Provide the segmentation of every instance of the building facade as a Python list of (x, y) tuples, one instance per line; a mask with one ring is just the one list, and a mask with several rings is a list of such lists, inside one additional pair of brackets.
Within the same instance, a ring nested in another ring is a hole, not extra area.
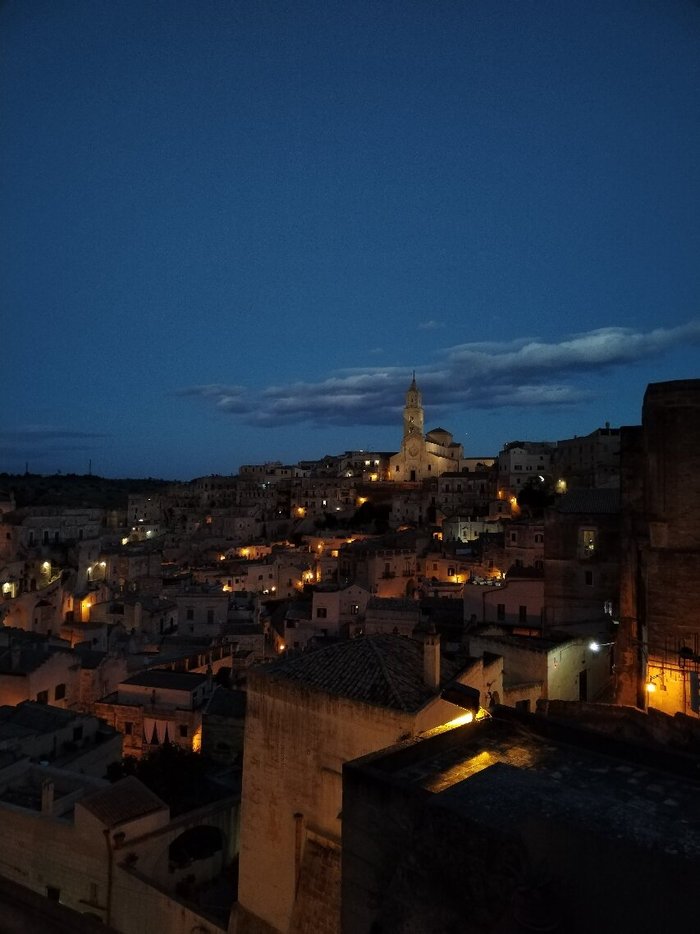
[(436, 428), (424, 435), (424, 413), (421, 394), (414, 377), (406, 393), (403, 417), (403, 435), (400, 451), (389, 459), (389, 476), (391, 480), (401, 482), (419, 482), (437, 477), (446, 472), (460, 470), (464, 447), (454, 441), (452, 435), (444, 429)]

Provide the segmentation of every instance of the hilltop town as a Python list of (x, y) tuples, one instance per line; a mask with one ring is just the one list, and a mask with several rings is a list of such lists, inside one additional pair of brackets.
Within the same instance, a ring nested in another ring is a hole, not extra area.
[[(700, 702), (700, 630), (695, 615), (700, 592), (700, 380), (651, 384), (640, 404), (640, 425), (589, 428), (574, 438), (511, 441), (495, 452), (466, 453), (445, 427), (425, 428), (422, 391), (414, 379), (408, 383), (395, 451), (346, 451), (309, 461), (241, 465), (237, 473), (177, 481), (0, 475), (0, 906), (46, 931), (291, 932), (450, 931), (470, 911), (464, 931), (585, 930), (606, 912), (634, 918), (634, 898), (618, 900), (609, 883), (623, 849), (630, 854), (623, 876), (654, 877), (675, 893), (696, 870), (700, 851), (697, 799)], [(571, 907), (571, 879), (594, 877), (604, 890), (597, 906)], [(487, 853), (493, 871), (465, 894), (450, 873), (472, 870)], [(609, 816), (581, 818), (588, 801), (597, 801)], [(576, 859), (567, 848), (575, 828), (581, 842)], [(542, 864), (547, 872), (535, 883), (525, 869)]]

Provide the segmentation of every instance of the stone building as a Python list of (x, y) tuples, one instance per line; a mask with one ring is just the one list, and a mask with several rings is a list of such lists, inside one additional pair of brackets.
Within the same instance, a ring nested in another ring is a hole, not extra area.
[(562, 480), (568, 488), (590, 488), (619, 487), (620, 473), (620, 429), (611, 427), (607, 422), (604, 427), (596, 430), (587, 435), (558, 441), (554, 455), (554, 470), (557, 483), (561, 486)]
[(545, 514), (544, 545), (544, 583), (545, 621), (548, 626), (556, 626), (563, 623), (600, 619), (607, 613), (611, 615), (617, 611), (620, 561), (620, 493), (614, 489), (577, 489), (561, 496)]
[(421, 606), (419, 600), (393, 597), (372, 597), (367, 604), (366, 615), (362, 629), (365, 635), (389, 634), (413, 637), (417, 635), (417, 631), (422, 621)]
[(61, 707), (71, 707), (79, 701), (79, 658), (61, 641), (35, 637), (31, 634), (16, 630), (0, 630), (4, 645), (0, 645), (0, 704), (14, 705), (29, 700)]
[(403, 420), (403, 435), (400, 451), (389, 459), (389, 478), (394, 481), (403, 482), (418, 482), (428, 479), (435, 478), (448, 471), (460, 471), (464, 447), (453, 440), (453, 436), (443, 428), (436, 428), (424, 435), (424, 413), (421, 394), (414, 377), (406, 393)]
[[(410, 932), (458, 932), (462, 934), (499, 934), (542, 931), (584, 934), (588, 932), (679, 931), (689, 928), (688, 913), (700, 864), (697, 760), (674, 755), (667, 745), (631, 743), (546, 716), (527, 715), (497, 707), (493, 716), (367, 755), (343, 767), (342, 894), (342, 934), (406, 934)], [(619, 733), (625, 727), (618, 718), (610, 727)]]
[(516, 496), (524, 488), (532, 483), (540, 482), (539, 477), (547, 479), (551, 474), (551, 467), (556, 445), (552, 442), (534, 442), (514, 441), (505, 445), (498, 455), (498, 498), (507, 500), (509, 496)]
[(355, 583), (376, 595), (389, 597), (411, 595), (417, 586), (418, 566), (418, 554), (430, 540), (414, 533), (407, 532), (387, 535), (373, 540), (368, 539), (352, 541), (341, 546), (338, 561), (338, 578), (341, 583)]
[(465, 636), (469, 653), (476, 656), (486, 653), (503, 656), (503, 692), (499, 702), (509, 706), (532, 711), (540, 698), (568, 701), (601, 700), (603, 696), (610, 697), (612, 651), (610, 646), (602, 647), (597, 643), (591, 644), (591, 638), (558, 633), (536, 638), (518, 635), (506, 629), (487, 625)]
[(504, 581), (493, 578), (487, 579), (481, 578), (465, 585), (463, 594), (465, 622), (474, 624), (495, 623), (516, 632), (541, 635), (542, 631), (543, 617), (544, 581), (542, 577), (515, 570)]
[(213, 689), (212, 679), (202, 674), (164, 670), (150, 670), (131, 676), (119, 684), (117, 691), (94, 704), (93, 712), (124, 735), (124, 755), (138, 757), (167, 742), (180, 746), (188, 750), (199, 751), (201, 745), (202, 723), (202, 711)]
[(363, 637), (280, 660), (248, 674), (242, 801), (239, 900), (236, 932), (281, 932), (311, 930), (320, 934), (338, 930), (341, 820), (341, 775), (344, 762), (388, 744), (406, 739), (465, 713), (441, 698), (441, 691), (449, 681), (467, 684), (484, 694), (486, 683), (500, 678), (501, 659), (467, 659), (460, 663), (441, 656), (439, 636), (428, 634), (424, 643), (398, 636)]
[(622, 429), (622, 497), (623, 519), (619, 635), (617, 645), (617, 698), (620, 703), (658, 708), (670, 713), (680, 712), (696, 718), (700, 715), (700, 624), (697, 619), (700, 594), (700, 380), (681, 380), (648, 385), (644, 398), (641, 425)]
[[(24, 761), (0, 770), (0, 876), (29, 889), (124, 934), (144, 934), (149, 931), (173, 934), (223, 934), (227, 927), (228, 911), (218, 917), (195, 902), (195, 896), (214, 880), (219, 880), (237, 851), (236, 804), (230, 797), (171, 820), (168, 806), (135, 777), (128, 777), (114, 784), (71, 771), (31, 764)], [(20, 928), (21, 933), (50, 930), (51, 927)], [(64, 930), (83, 930), (79, 923)], [(6, 917), (3, 912), (0, 923), (5, 931)]]
[(109, 765), (120, 762), (122, 753), (122, 743), (120, 734), (106, 726), (93, 716), (32, 701), (26, 701), (14, 706), (0, 706), (0, 754), (4, 761), (8, 761), (8, 753), (19, 759), (26, 757), (34, 761), (49, 762), (57, 768), (67, 769), (100, 778), (105, 777)]

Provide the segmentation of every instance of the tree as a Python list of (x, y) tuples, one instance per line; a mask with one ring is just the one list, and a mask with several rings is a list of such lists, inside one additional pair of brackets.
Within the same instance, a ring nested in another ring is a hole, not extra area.
[(112, 782), (128, 775), (133, 775), (164, 801), (170, 808), (173, 817), (211, 801), (213, 796), (206, 780), (209, 763), (206, 757), (182, 748), (171, 743), (164, 743), (140, 758), (126, 757), (118, 766), (109, 768), (108, 777)]

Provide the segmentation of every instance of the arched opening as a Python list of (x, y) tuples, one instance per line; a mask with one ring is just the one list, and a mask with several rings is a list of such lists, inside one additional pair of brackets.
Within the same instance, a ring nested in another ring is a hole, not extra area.
[(172, 871), (184, 868), (197, 861), (210, 858), (224, 849), (224, 842), (223, 835), (220, 829), (212, 826), (198, 826), (186, 830), (169, 845), (169, 863)]

